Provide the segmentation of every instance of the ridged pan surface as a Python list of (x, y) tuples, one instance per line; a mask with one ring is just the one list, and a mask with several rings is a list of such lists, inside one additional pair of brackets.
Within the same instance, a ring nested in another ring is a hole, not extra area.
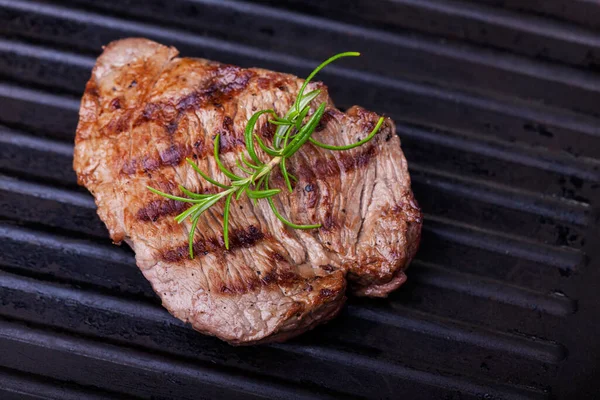
[[(241, 2), (206, 0), (96, 0), (0, 1), (0, 399), (238, 398), (511, 399), (594, 399), (600, 391), (600, 294), (600, 217), (600, 5), (584, 0), (513, 1), (387, 0), (330, 1), (304, 0)], [(422, 245), (403, 287), (385, 300), (351, 299), (339, 318), (287, 343), (240, 349), (197, 333), (166, 313), (139, 271), (129, 248), (112, 246), (90, 195), (77, 185), (71, 162), (80, 96), (103, 44), (132, 35), (176, 46), (183, 55), (304, 75), (328, 55), (347, 50), (362, 51), (362, 58), (335, 65), (321, 74), (336, 104), (344, 109), (356, 104), (393, 117), (409, 164), (415, 193), (425, 214)]]

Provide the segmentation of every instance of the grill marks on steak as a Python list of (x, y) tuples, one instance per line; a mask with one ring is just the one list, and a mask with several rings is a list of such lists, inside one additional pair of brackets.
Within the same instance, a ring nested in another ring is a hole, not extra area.
[[(214, 135), (221, 134), (220, 152), (223, 162), (235, 171), (235, 158), (244, 153), (243, 131), (248, 118), (257, 110), (272, 108), (282, 116), (292, 104), (303, 81), (292, 76), (258, 69), (245, 69), (198, 59), (175, 58), (177, 50), (143, 39), (128, 39), (110, 44), (98, 60), (83, 96), (76, 142), (74, 165), (80, 181), (95, 195), (99, 213), (115, 242), (126, 240), (136, 252), (136, 262), (169, 311), (198, 330), (237, 344), (279, 340), (298, 334), (336, 315), (345, 300), (346, 278), (355, 294), (383, 297), (405, 280), (404, 270), (417, 250), (422, 217), (410, 190), (410, 180), (392, 121), (387, 119), (378, 135), (368, 144), (346, 152), (333, 152), (306, 144), (290, 161), (287, 168), (300, 178), (291, 194), (284, 193), (275, 199), (278, 208), (298, 224), (322, 222), (322, 229), (306, 231), (288, 229), (275, 218), (265, 201), (255, 207), (246, 197), (231, 205), (230, 250), (224, 250), (222, 231), (223, 204), (217, 204), (202, 216), (194, 240), (195, 260), (188, 259), (189, 222), (178, 224), (171, 218), (189, 205), (161, 198), (146, 189), (146, 184), (179, 196), (178, 183), (198, 193), (219, 190), (199, 177), (184, 160), (191, 156), (213, 179), (228, 181), (216, 166), (212, 152)], [(308, 89), (323, 88), (319, 101), (327, 101), (329, 106), (315, 134), (317, 140), (338, 145), (353, 143), (367, 136), (379, 117), (357, 106), (343, 113), (334, 108), (322, 83), (312, 83)], [(274, 133), (265, 116), (257, 123), (257, 133), (268, 140)], [(284, 182), (275, 170), (273, 184), (282, 188)], [(268, 159), (259, 149), (259, 158)]]
[[(139, 124), (150, 120), (169, 121), (166, 127), (173, 132), (178, 120), (183, 113), (198, 110), (206, 106), (220, 107), (225, 103), (230, 101), (248, 86), (249, 80), (255, 76), (255, 72), (230, 65), (220, 64), (207, 64), (205, 69), (208, 79), (202, 83), (202, 87), (177, 99), (166, 102), (149, 103), (145, 106), (141, 117), (135, 124)], [(188, 60), (181, 60), (173, 69), (174, 79), (186, 82), (187, 78), (178, 74), (185, 73), (188, 65)]]
[[(227, 253), (235, 251), (239, 248), (249, 248), (254, 246), (260, 241), (271, 236), (261, 231), (256, 227), (251, 225), (244, 229), (239, 229), (231, 231), (229, 237), (229, 249), (225, 251), (223, 238), (214, 237), (207, 240), (195, 240), (193, 245), (194, 253), (199, 257), (205, 256), (209, 253)], [(169, 262), (176, 262), (189, 257), (188, 244), (167, 250), (162, 253), (162, 260)]]
[[(377, 147), (366, 143), (356, 155), (341, 154), (339, 158), (316, 159), (313, 165), (307, 168), (300, 168), (298, 172), (292, 170), (291, 172), (302, 177), (304, 181), (312, 182), (316, 179), (324, 179), (367, 166), (376, 155)], [(178, 166), (183, 164), (185, 158), (192, 156), (196, 159), (200, 157), (197, 152), (193, 152), (188, 148), (175, 144), (159, 155), (158, 159), (145, 156), (140, 163), (135, 159), (124, 162), (120, 173), (127, 175), (133, 175), (140, 172), (148, 173), (169, 166)], [(180, 212), (186, 207), (185, 203), (170, 201), (154, 201), (138, 211), (141, 219), (146, 219), (145, 215), (154, 222), (158, 217), (171, 216)], [(316, 198), (318, 193), (313, 189), (306, 192), (313, 192), (311, 197)], [(237, 138), (240, 149), (244, 145), (242, 139)], [(204, 190), (203, 193), (215, 192), (217, 190)], [(229, 152), (220, 149), (221, 154)], [(309, 183), (307, 186), (315, 187)], [(201, 156), (206, 157), (208, 153)]]
[[(222, 109), (238, 95), (247, 88), (250, 81), (257, 73), (229, 65), (198, 64), (210, 75), (209, 79), (194, 83), (200, 86), (196, 90), (177, 98), (149, 103), (144, 108), (141, 114), (137, 116), (133, 126), (138, 127), (148, 123), (155, 123), (164, 127), (168, 135), (172, 135), (179, 130), (180, 123), (198, 110), (209, 107), (218, 110)], [(238, 152), (243, 149), (245, 145), (242, 134), (234, 129), (234, 121), (230, 115), (217, 115), (222, 118), (221, 127), (203, 138), (191, 144), (178, 142), (173, 137), (171, 146), (161, 152), (124, 161), (121, 173), (131, 175), (141, 172), (150, 172), (166, 166), (174, 166), (181, 165), (186, 157), (192, 156), (197, 159), (202, 159), (213, 154), (213, 139), (216, 134), (220, 134), (220, 154), (225, 154), (231, 152)], [(190, 66), (189, 60), (179, 60), (177, 66), (164, 72), (166, 76), (165, 80), (169, 80), (168, 76), (174, 75), (172, 79), (188, 83), (188, 79), (179, 75), (183, 66)], [(258, 131), (263, 138), (268, 139), (272, 138), (271, 124), (266, 125), (266, 121)], [(277, 82), (281, 91), (288, 91), (283, 80)]]

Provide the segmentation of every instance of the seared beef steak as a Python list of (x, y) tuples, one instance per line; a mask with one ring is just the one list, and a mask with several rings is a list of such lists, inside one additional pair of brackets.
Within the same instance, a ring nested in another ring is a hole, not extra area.
[[(178, 225), (172, 218), (188, 205), (165, 199), (145, 189), (147, 185), (179, 196), (178, 184), (200, 193), (216, 189), (197, 175), (184, 159), (189, 156), (214, 179), (229, 182), (216, 166), (212, 151), (214, 135), (221, 134), (220, 153), (226, 166), (236, 171), (235, 160), (244, 151), (243, 130), (252, 113), (270, 107), (282, 116), (292, 105), (303, 81), (293, 76), (259, 69), (246, 69), (199, 59), (177, 58), (177, 50), (145, 39), (127, 39), (109, 44), (96, 63), (82, 100), (76, 139), (74, 165), (80, 184), (85, 185), (95, 197), (99, 213), (115, 242), (126, 241), (135, 251), (137, 264), (171, 313), (201, 331), (235, 344), (285, 340), (333, 317), (344, 303), (347, 288), (356, 295), (385, 296), (405, 281), (404, 270), (417, 250), (421, 228), (421, 213), (411, 192), (409, 175), (393, 122), (389, 118), (372, 141), (350, 151), (334, 152), (306, 144), (289, 160), (288, 169), (299, 178), (292, 193), (283, 192), (275, 198), (279, 209), (292, 221), (302, 224), (323, 223), (322, 228), (308, 231), (288, 229), (274, 216), (265, 200), (254, 206), (246, 197), (232, 204), (230, 226), (230, 250), (223, 248), (221, 202), (201, 216), (194, 241), (195, 259), (188, 258), (187, 241), (190, 221)], [(328, 109), (314, 137), (323, 142), (341, 146), (364, 138), (376, 124), (378, 115), (355, 106), (343, 114), (332, 105), (323, 84), (310, 84), (309, 91), (319, 86), (324, 91), (315, 103), (328, 102)], [(274, 132), (264, 116), (257, 126), (259, 135), (269, 140)], [(275, 173), (274, 183), (283, 188), (281, 176)]]

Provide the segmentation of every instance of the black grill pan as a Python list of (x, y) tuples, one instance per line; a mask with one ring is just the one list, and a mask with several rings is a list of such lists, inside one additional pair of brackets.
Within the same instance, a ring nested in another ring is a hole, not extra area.
[[(600, 233), (598, 228), (600, 199), (600, 23), (600, 5), (584, 0), (512, 1), (395, 0), (367, 1), (274, 0), (261, 2), (202, 0), (96, 0), (20, 1), (0, 0), (0, 399), (131, 399), (265, 398), (482, 399), (595, 399), (600, 391)], [(79, 100), (101, 45), (128, 36), (142, 36), (178, 47), (182, 54), (306, 75), (319, 61), (338, 51), (359, 50), (364, 57), (329, 68), (322, 75), (339, 107), (361, 105), (394, 117), (425, 218), (422, 247), (408, 274), (409, 282), (386, 300), (351, 299), (339, 318), (289, 343), (238, 349), (192, 331), (165, 311), (135, 265), (131, 250), (112, 246), (90, 195), (77, 185), (71, 162)]]

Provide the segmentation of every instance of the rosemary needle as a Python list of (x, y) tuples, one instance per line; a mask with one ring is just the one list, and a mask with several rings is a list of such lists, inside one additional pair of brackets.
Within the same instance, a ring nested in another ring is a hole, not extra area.
[[(201, 215), (220, 200), (225, 199), (223, 214), (223, 239), (226, 249), (229, 249), (229, 225), (231, 201), (240, 199), (244, 194), (255, 202), (265, 198), (274, 214), (283, 224), (295, 229), (313, 229), (321, 227), (321, 224), (300, 225), (287, 220), (277, 209), (273, 198), (280, 193), (282, 189), (270, 189), (269, 184), (272, 170), (278, 166), (284, 179), (287, 190), (293, 192), (291, 180), (298, 180), (287, 171), (286, 160), (291, 157), (308, 141), (314, 145), (329, 150), (349, 150), (364, 144), (373, 138), (382, 126), (384, 119), (380, 118), (374, 128), (367, 137), (353, 144), (342, 146), (329, 145), (311, 138), (324, 113), (327, 103), (321, 103), (310, 117), (310, 103), (317, 98), (321, 91), (317, 89), (304, 94), (309, 83), (320, 70), (339, 58), (360, 55), (356, 52), (344, 52), (332, 56), (314, 69), (302, 85), (295, 101), (284, 117), (279, 117), (275, 111), (271, 109), (258, 111), (250, 117), (244, 131), (245, 146), (249, 159), (244, 156), (235, 163), (245, 176), (238, 175), (225, 167), (219, 156), (219, 145), (220, 135), (216, 135), (214, 142), (214, 157), (218, 168), (230, 180), (229, 184), (216, 181), (203, 172), (191, 159), (185, 159), (199, 175), (209, 183), (223, 190), (214, 194), (200, 194), (192, 192), (182, 186), (178, 186), (185, 197), (172, 195), (148, 186), (149, 190), (156, 194), (172, 200), (191, 203), (190, 207), (175, 217), (178, 224), (189, 218), (191, 225), (188, 237), (189, 256), (193, 258), (193, 238)], [(269, 114), (268, 122), (277, 126), (271, 147), (264, 143), (254, 132), (258, 119), (265, 114)], [(267, 163), (261, 162), (256, 153), (255, 143), (271, 158)]]

